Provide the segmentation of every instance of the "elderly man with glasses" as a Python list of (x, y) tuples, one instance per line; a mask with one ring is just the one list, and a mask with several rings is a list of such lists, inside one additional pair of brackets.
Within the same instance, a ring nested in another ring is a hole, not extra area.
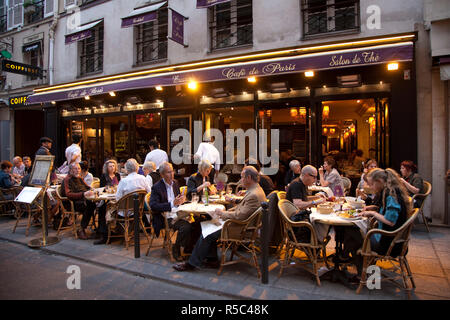
[(83, 240), (87, 240), (88, 238), (85, 232), (85, 230), (89, 223), (93, 215), (96, 208), (95, 202), (85, 199), (94, 196), (94, 191), (92, 191), (90, 186), (87, 185), (81, 176), (81, 166), (77, 163), (72, 163), (69, 167), (69, 172), (65, 179), (62, 181), (61, 188), (61, 195), (68, 198), (74, 202), (74, 206), (76, 211), (83, 213), (81, 224), (81, 228), (77, 234), (79, 238)]
[(311, 165), (307, 165), (302, 168), (300, 176), (292, 181), (289, 185), (287, 189), (286, 195), (286, 199), (292, 202), (300, 209), (306, 209), (317, 204), (321, 203), (325, 201), (325, 199), (321, 197), (321, 198), (313, 200), (308, 199), (307, 187), (312, 186), (317, 179), (317, 169)]

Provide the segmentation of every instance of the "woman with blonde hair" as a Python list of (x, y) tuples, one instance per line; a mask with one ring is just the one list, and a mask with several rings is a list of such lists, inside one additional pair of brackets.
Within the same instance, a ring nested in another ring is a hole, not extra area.
[[(117, 186), (120, 181), (120, 176), (117, 162), (112, 159), (108, 159), (104, 164), (102, 172), (103, 172), (100, 178), (100, 187), (113, 186)], [(106, 210), (106, 203), (103, 202), (98, 208), (98, 236), (100, 239), (94, 242), (94, 245), (106, 244), (107, 238)]]
[[(378, 228), (387, 231), (394, 231), (403, 225), (408, 218), (412, 210), (411, 202), (404, 186), (398, 173), (392, 169), (388, 169), (374, 168), (368, 172), (367, 177), (369, 186), (377, 193), (380, 198), (380, 207), (378, 211), (367, 208), (360, 214), (365, 217), (373, 217), (378, 220)], [(359, 230), (356, 232), (350, 232), (345, 236), (344, 245), (347, 252), (351, 252), (358, 270), (358, 274), (361, 275), (362, 261), (362, 257), (354, 253), (362, 246), (363, 240)], [(382, 236), (381, 234), (376, 234), (371, 237), (371, 250), (381, 254), (385, 254), (389, 247), (393, 237)], [(402, 244), (396, 244), (391, 252), (391, 256), (395, 257), (400, 253)]]

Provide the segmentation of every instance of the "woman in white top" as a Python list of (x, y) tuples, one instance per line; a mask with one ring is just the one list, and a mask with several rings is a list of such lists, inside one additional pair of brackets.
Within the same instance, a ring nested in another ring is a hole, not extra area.
[(341, 177), (335, 167), (336, 165), (334, 158), (330, 157), (325, 157), (323, 166), (319, 168), (320, 182), (321, 186), (330, 187), (336, 197), (344, 197), (344, 186)]
[(81, 170), (81, 178), (85, 181), (87, 185), (92, 186), (93, 180), (93, 176), (92, 174), (88, 172), (88, 165), (86, 161), (82, 161), (79, 163)]

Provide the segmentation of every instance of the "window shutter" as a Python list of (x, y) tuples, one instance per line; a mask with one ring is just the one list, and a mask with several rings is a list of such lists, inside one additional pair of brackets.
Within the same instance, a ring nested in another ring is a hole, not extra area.
[(14, 18), (13, 27), (15, 27), (23, 25), (24, 15), (23, 0), (14, 0)]
[(45, 18), (53, 15), (54, 7), (54, 1), (56, 0), (45, 0), (44, 3), (44, 16)]

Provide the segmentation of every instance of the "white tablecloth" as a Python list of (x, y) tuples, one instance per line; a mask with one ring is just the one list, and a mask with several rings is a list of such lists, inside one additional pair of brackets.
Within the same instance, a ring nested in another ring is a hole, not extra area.
[(328, 214), (323, 214), (317, 213), (317, 208), (311, 208), (311, 212), (310, 219), (311, 222), (314, 226), (317, 232), (317, 236), (321, 239), (326, 236), (327, 231), (329, 225), (336, 226), (350, 226), (354, 225), (358, 227), (364, 236), (367, 232), (368, 222), (368, 218), (363, 218), (355, 220), (351, 220), (339, 217), (335, 212)]

